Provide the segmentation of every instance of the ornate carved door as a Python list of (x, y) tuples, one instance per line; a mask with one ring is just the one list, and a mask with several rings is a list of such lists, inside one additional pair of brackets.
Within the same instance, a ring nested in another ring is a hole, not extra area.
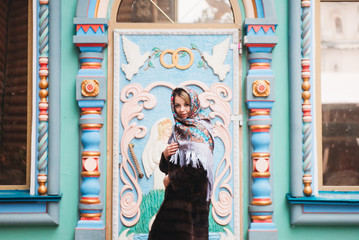
[(164, 175), (158, 169), (160, 155), (166, 146), (173, 122), (170, 105), (170, 95), (175, 86), (189, 86), (197, 92), (203, 106), (214, 124), (215, 145), (214, 156), (214, 193), (212, 197), (209, 220), (210, 239), (239, 239), (240, 233), (240, 168), (239, 119), (240, 79), (238, 45), (238, 30), (200, 30), (114, 30), (114, 85), (113, 154), (113, 239), (147, 239), (149, 228), (164, 197), (164, 188), (162, 182)]

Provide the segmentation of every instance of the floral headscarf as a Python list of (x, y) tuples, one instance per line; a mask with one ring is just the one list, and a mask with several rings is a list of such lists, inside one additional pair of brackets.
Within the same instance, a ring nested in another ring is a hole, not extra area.
[[(213, 175), (212, 171), (213, 165), (213, 158), (214, 140), (212, 136), (212, 129), (213, 127), (210, 120), (205, 113), (202, 108), (196, 92), (189, 88), (183, 87), (179, 87), (172, 92), (171, 99), (171, 107), (175, 123), (174, 129), (172, 135), (169, 140), (169, 143), (174, 142), (178, 142), (179, 148), (175, 154), (171, 156), (170, 161), (175, 164), (179, 164), (181, 166), (192, 165), (192, 167), (197, 168), (200, 164), (207, 172), (207, 176), (209, 184), (207, 195), (207, 200), (210, 200), (213, 182)], [(189, 95), (191, 103), (189, 117), (185, 119), (180, 118), (175, 111), (174, 102), (174, 93), (177, 89), (182, 89)]]
[[(210, 133), (207, 125), (210, 124), (210, 121), (203, 110), (200, 104), (197, 93), (191, 89), (182, 87), (176, 89), (181, 89), (185, 91), (189, 96), (191, 101), (190, 106), (190, 116), (185, 119), (181, 119), (177, 114), (175, 110), (174, 103), (174, 95), (172, 92), (171, 101), (171, 107), (174, 119), (175, 119), (175, 126), (176, 136), (178, 140), (186, 141), (190, 141), (200, 143), (207, 143), (213, 152), (213, 139)], [(202, 121), (200, 120), (204, 120), (207, 124)]]

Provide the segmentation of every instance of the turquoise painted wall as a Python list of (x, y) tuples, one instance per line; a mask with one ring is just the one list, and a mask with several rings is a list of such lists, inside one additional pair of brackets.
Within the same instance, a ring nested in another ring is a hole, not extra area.
[[(60, 226), (12, 226), (0, 227), (0, 240), (7, 240), (26, 239), (67, 240), (74, 239), (74, 230), (78, 220), (79, 164), (79, 112), (75, 98), (75, 80), (78, 69), (78, 51), (72, 42), (72, 38), (75, 33), (73, 22), (77, 0), (62, 0), (61, 34), (61, 68), (61, 127), (62, 131), (61, 140), (61, 188), (62, 198), (60, 202)], [(288, 57), (290, 53), (288, 47), (288, 5), (288, 1), (276, 0), (276, 11), (279, 24), (276, 33), (279, 38), (279, 44), (274, 48), (272, 65), (276, 80), (276, 101), (272, 112), (273, 122), (273, 139), (272, 143), (273, 153), (273, 170), (272, 174), (274, 182), (274, 220), (278, 230), (279, 240), (323, 239), (327, 240), (346, 239), (359, 239), (359, 228), (355, 226), (304, 226), (290, 227), (289, 207), (285, 196), (289, 191), (290, 186), (289, 165), (290, 154), (289, 143), (289, 86)], [(248, 179), (249, 174), (248, 167), (249, 159), (247, 148), (249, 144), (244, 141), (248, 138), (246, 122), (244, 120), (243, 137), (243, 180)], [(246, 240), (248, 223), (248, 183), (243, 181), (243, 233)], [(247, 71), (243, 70), (243, 79)], [(243, 64), (243, 69), (246, 69), (246, 64)], [(244, 5), (240, 3), (241, 8)]]
[(279, 38), (279, 43), (275, 48), (273, 54), (273, 69), (276, 79), (276, 101), (273, 110), (273, 135), (274, 139), (273, 144), (274, 172), (273, 170), (274, 186), (274, 203), (275, 209), (274, 214), (274, 218), (278, 231), (278, 240), (332, 240), (345, 239), (349, 240), (359, 239), (359, 228), (356, 226), (302, 226), (290, 227), (290, 218), (289, 205), (286, 200), (286, 195), (290, 190), (290, 153), (289, 144), (290, 140), (289, 131), (289, 84), (289, 58), (290, 50), (288, 49), (289, 37), (289, 29), (288, 20), (289, 14), (288, 9), (290, 0), (286, 1), (280, 0), (276, 0), (276, 10), (278, 21), (278, 25), (276, 34)]

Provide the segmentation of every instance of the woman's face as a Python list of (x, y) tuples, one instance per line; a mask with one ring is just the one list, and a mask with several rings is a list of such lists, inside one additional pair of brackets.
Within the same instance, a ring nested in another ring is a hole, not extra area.
[(174, 101), (174, 107), (177, 114), (181, 119), (185, 119), (189, 117), (190, 115), (190, 105), (187, 103), (186, 103), (184, 99), (179, 96), (175, 96)]

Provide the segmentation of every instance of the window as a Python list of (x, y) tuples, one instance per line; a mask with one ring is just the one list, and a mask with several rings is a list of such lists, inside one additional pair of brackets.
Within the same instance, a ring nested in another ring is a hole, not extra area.
[[(50, 6), (48, 1), (19, 0), (2, 0), (0, 4), (0, 140), (1, 144), (0, 157), (0, 225), (33, 224), (58, 224), (59, 218), (59, 202), (61, 198), (59, 185), (60, 151), (60, 80), (61, 76), (60, 65), (60, 8), (60, 1), (52, 1)], [(49, 87), (47, 83), (48, 79), (52, 80)], [(46, 188), (40, 186), (46, 184)], [(36, 188), (42, 190), (38, 192)]]
[[(321, 154), (320, 159), (322, 159), (320, 168), (319, 179), (319, 190), (359, 190), (359, 96), (358, 92), (359, 82), (359, 68), (356, 66), (359, 61), (359, 36), (352, 30), (356, 28), (358, 18), (357, 10), (359, 6), (359, 2), (327, 2), (321, 1), (320, 6), (320, 11), (321, 21), (320, 27), (322, 32), (326, 31), (326, 34), (321, 34), (320, 46), (321, 56), (321, 72), (320, 76), (321, 82), (320, 89), (321, 99), (320, 97), (321, 104), (316, 105), (321, 107), (321, 135)], [(334, 36), (339, 33), (343, 36), (339, 39)], [(332, 14), (334, 11), (337, 16), (334, 21)], [(320, 143), (320, 137), (318, 143)]]
[(342, 23), (341, 19), (337, 17), (335, 20), (335, 25), (336, 31), (337, 33), (341, 33), (343, 32), (342, 27)]
[(230, 2), (229, 0), (201, 0), (197, 1), (185, 0), (129, 0), (122, 1), (118, 11), (116, 21), (118, 22), (167, 23), (234, 23), (234, 19)]
[(28, 54), (30, 44), (28, 36), (31, 36), (32, 28), (27, 26), (32, 14), (28, 14), (28, 1), (18, 0), (6, 0), (0, 2), (0, 20), (2, 23), (0, 25), (0, 126), (0, 185), (4, 188), (21, 189), (28, 188), (29, 182), (29, 166), (30, 158), (29, 154), (30, 138), (31, 114), (32, 105), (31, 96), (31, 68), (29, 64), (31, 60), (31, 54)]
[[(357, 179), (358, 149), (358, 96), (355, 90), (358, 86), (358, 71), (354, 61), (358, 61), (356, 54), (358, 38), (354, 37), (358, 15), (352, 13), (358, 10), (358, 1), (316, 0), (315, 5), (305, 4), (300, 7), (294, 2), (290, 2), (290, 19), (294, 25), (303, 23), (295, 21), (299, 16), (311, 22), (312, 29), (305, 27), (299, 31), (294, 28), (290, 30), (291, 56), (290, 60), (291, 102), (291, 189), (287, 196), (291, 211), (291, 224), (297, 225), (319, 224), (317, 225), (359, 224), (359, 212), (353, 209), (359, 204), (358, 192), (359, 188)], [(336, 16), (342, 20), (342, 34), (336, 34), (335, 20)], [(298, 43), (303, 44), (305, 50), (316, 50), (307, 55), (308, 51), (300, 52), (302, 48), (298, 47)], [(312, 32), (315, 41), (309, 41), (306, 37), (307, 32)], [(311, 74), (308, 81), (308, 62), (311, 68), (310, 72), (316, 74)], [(307, 99), (311, 94), (310, 103), (302, 101)], [(313, 19), (309, 16), (308, 12), (313, 12)]]

